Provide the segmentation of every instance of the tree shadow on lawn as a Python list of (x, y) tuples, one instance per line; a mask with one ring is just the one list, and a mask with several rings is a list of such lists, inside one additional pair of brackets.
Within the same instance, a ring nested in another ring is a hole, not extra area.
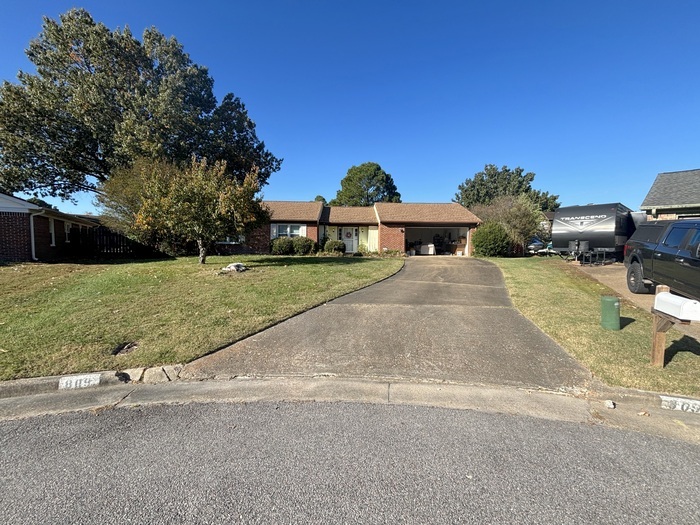
[(128, 258), (124, 257), (106, 258), (93, 258), (75, 259), (67, 258), (48, 261), (29, 261), (13, 263), (14, 264), (32, 264), (57, 265), (61, 264), (92, 265), (116, 265), (133, 264), (154, 263), (168, 261), (173, 261), (177, 259), (176, 257), (166, 255), (161, 257), (143, 258)]
[(346, 265), (366, 263), (378, 259), (370, 257), (358, 257), (346, 256), (348, 257), (334, 256), (322, 257), (316, 256), (272, 256), (254, 257), (255, 258), (243, 263), (247, 266), (251, 267), (261, 267), (268, 266), (272, 267), (287, 266), (322, 265), (326, 265), (330, 264), (337, 265)]
[(700, 358), (700, 343), (696, 339), (686, 335), (685, 334), (682, 338), (676, 341), (666, 348), (665, 355), (664, 366), (668, 365), (676, 355), (682, 352), (688, 352)]

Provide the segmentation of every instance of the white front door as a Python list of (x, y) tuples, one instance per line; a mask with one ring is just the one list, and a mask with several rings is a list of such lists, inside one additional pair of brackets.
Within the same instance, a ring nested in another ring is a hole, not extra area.
[(357, 251), (358, 245), (359, 228), (355, 227), (343, 227), (339, 228), (340, 234), (340, 239), (345, 243), (346, 249), (346, 253), (354, 253)]

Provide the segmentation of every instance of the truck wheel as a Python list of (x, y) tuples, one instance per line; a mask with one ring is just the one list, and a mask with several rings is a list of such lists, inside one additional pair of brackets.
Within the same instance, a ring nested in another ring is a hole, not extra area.
[(649, 287), (644, 282), (642, 268), (638, 262), (634, 262), (629, 265), (627, 272), (627, 282), (628, 288), (632, 293), (639, 294), (649, 293)]

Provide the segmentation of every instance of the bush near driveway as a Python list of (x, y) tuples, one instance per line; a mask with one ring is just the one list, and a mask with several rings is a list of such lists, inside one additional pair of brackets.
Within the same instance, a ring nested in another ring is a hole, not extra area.
[(494, 257), (503, 256), (507, 255), (511, 245), (511, 240), (505, 228), (499, 222), (486, 222), (476, 229), (473, 235), (472, 240), (475, 256)]

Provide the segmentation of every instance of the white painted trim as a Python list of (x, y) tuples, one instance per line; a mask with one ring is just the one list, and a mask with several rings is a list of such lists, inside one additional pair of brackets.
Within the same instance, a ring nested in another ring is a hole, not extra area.
[(51, 248), (56, 246), (55, 225), (55, 220), (52, 216), (48, 218), (49, 222), (49, 226), (50, 244)]
[(11, 196), (6, 194), (0, 193), (0, 212), (27, 213), (31, 213), (42, 209), (41, 207), (28, 202), (22, 199)]
[(34, 217), (39, 215), (43, 215), (45, 213), (45, 209), (40, 209), (38, 212), (30, 214), (30, 234), (31, 252), (31, 256), (33, 261), (38, 261), (38, 258), (36, 257), (35, 234), (34, 221)]

